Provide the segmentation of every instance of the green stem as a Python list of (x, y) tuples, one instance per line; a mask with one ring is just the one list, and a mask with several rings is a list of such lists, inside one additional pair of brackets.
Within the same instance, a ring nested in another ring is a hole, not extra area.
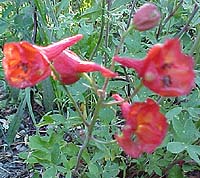
[[(63, 88), (65, 91), (68, 97), (73, 104), (75, 108), (79, 115), (79, 116), (85, 125), (86, 126), (88, 127), (89, 125), (87, 121), (86, 120), (86, 119), (82, 113), (79, 107), (71, 94), (68, 90), (66, 86), (63, 84), (62, 83)], [(51, 62), (47, 60), (47, 61), (49, 64), (52, 71), (56, 78), (57, 79), (60, 81), (59, 78), (60, 80), (60, 78), (52, 63), (49, 63)]]
[(136, 95), (143, 86), (142, 82), (139, 83), (141, 84), (139, 84), (131, 95), (131, 96), (128, 97), (122, 101), (112, 101), (107, 103), (103, 103), (104, 108), (105, 107), (109, 107), (115, 105), (119, 105), (123, 103), (128, 101)]
[(189, 19), (188, 20), (188, 21), (182, 29), (176, 36), (176, 37), (181, 38), (181, 37), (187, 30), (190, 23), (195, 15), (198, 11), (199, 7), (198, 4), (195, 4), (193, 10)]
[(103, 144), (111, 144), (116, 143), (116, 140), (106, 141), (108, 142), (100, 140), (99, 140), (93, 137), (92, 136), (92, 140), (98, 143)]
[(98, 88), (95, 82), (94, 83), (94, 79), (93, 81), (92, 78), (86, 73), (81, 73), (81, 76), (87, 80), (90, 84), (91, 85), (93, 90), (97, 93), (98, 89)]
[[(130, 31), (134, 29), (134, 27), (132, 24), (122, 35), (122, 37), (121, 37), (119, 45), (116, 47), (114, 54), (114, 56), (119, 54), (117, 53), (119, 53), (122, 46), (124, 42), (125, 38), (129, 33)], [(102, 90), (104, 93), (106, 89), (109, 81), (109, 78), (106, 78), (106, 79), (103, 86)], [(115, 63), (114, 59), (112, 59), (110, 70), (114, 70), (114, 67)]]
[(198, 29), (198, 32), (197, 37), (190, 51), (190, 55), (193, 55), (194, 51), (197, 50), (198, 47), (200, 43), (200, 29)]
[(93, 117), (90, 124), (89, 124), (85, 140), (84, 139), (84, 143), (80, 149), (77, 157), (77, 163), (75, 167), (74, 172), (76, 173), (79, 167), (80, 162), (83, 151), (86, 149), (89, 142), (91, 138), (93, 129), (95, 124), (98, 117), (99, 112), (102, 105), (103, 97), (100, 96), (100, 97), (96, 105), (96, 108), (94, 112)]
[(105, 0), (103, 0), (102, 3), (102, 13), (101, 20), (102, 24), (101, 22), (101, 28), (99, 38), (97, 43), (90, 56), (89, 59), (91, 61), (97, 51), (97, 49), (98, 49), (103, 37), (103, 33), (105, 25), (105, 16), (104, 18), (105, 12)]
[[(107, 0), (107, 14), (106, 12), (107, 16), (106, 26), (105, 24), (106, 28), (105, 33), (105, 48), (108, 49), (109, 45), (109, 36), (111, 24), (110, 23), (110, 16), (111, 4), (112, 4), (111, 0)], [(105, 51), (104, 56), (104, 62), (103, 60), (104, 64), (105, 65), (106, 65), (108, 60), (108, 56), (109, 57), (107, 53)]]
[[(106, 78), (104, 85), (102, 89), (102, 93), (99, 93), (99, 97), (98, 101), (96, 105), (95, 111), (94, 111), (92, 119), (87, 129), (86, 137), (84, 143), (79, 151), (77, 159), (77, 163), (74, 170), (74, 173), (76, 173), (79, 167), (80, 162), (83, 151), (86, 149), (89, 142), (91, 138), (94, 127), (96, 122), (98, 118), (99, 112), (102, 106), (103, 106), (103, 102), (105, 94), (105, 90), (106, 90), (108, 84), (109, 78)], [(119, 53), (120, 49), (122, 46), (124, 42), (125, 37), (128, 35), (129, 31), (133, 29), (133, 25), (132, 25), (124, 32), (120, 40), (120, 42), (118, 46), (116, 47), (115, 51), (115, 55), (117, 55)], [(115, 63), (113, 59), (112, 58), (112, 63), (110, 69), (112, 70), (114, 69), (114, 65)], [(103, 6), (102, 14), (104, 14), (105, 2), (105, 0), (103, 0), (102, 6)], [(96, 48), (95, 51), (91, 54), (90, 58), (91, 60), (96, 51)], [(102, 25), (102, 34), (99, 35), (101, 36), (103, 35), (103, 31), (104, 25)], [(101, 43), (99, 42), (97, 45), (98, 45)], [(103, 15), (102, 18), (104, 18)]]
[(78, 154), (77, 159), (77, 161), (74, 171), (75, 175), (77, 171), (78, 170), (81, 158), (83, 151), (86, 149), (90, 139), (89, 136), (89, 134), (86, 134), (86, 139), (85, 137), (84, 143), (81, 147)]
[(164, 27), (171, 18), (172, 16), (173, 18), (173, 16), (182, 4), (183, 2), (183, 0), (180, 0), (180, 1), (177, 5), (165, 19), (162, 23), (162, 20), (159, 25), (158, 30), (156, 34), (156, 39), (158, 39), (163, 27)]
[(73, 104), (75, 108), (83, 122), (87, 127), (89, 126), (88, 121), (87, 123), (86, 119), (82, 113), (79, 107), (71, 94), (68, 90), (66, 86), (63, 84), (62, 83), (63, 88), (65, 91), (68, 97)]

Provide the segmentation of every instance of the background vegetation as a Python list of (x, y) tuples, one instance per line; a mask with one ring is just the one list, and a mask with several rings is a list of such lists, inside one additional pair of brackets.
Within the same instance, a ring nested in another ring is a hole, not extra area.
[[(131, 101), (144, 101), (148, 96), (159, 101), (163, 112), (166, 116), (170, 125), (168, 133), (163, 143), (154, 153), (149, 155), (145, 154), (137, 159), (133, 159), (124, 154), (117, 144), (112, 142), (114, 134), (118, 132), (123, 125), (118, 106), (102, 109), (93, 132), (93, 138), (83, 153), (81, 163), (78, 168), (78, 175), (73, 175), (73, 170), (77, 164), (77, 156), (84, 139), (85, 129), (82, 122), (76, 112), (73, 104), (69, 99), (59, 82), (48, 79), (34, 87), (21, 90), (9, 87), (4, 78), (4, 72), (0, 64), (0, 126), (2, 163), (8, 167), (1, 167), (16, 176), (6, 163), (13, 159), (21, 162), (25, 161), (26, 167), (22, 166), (24, 171), (16, 171), (23, 177), (28, 176), (36, 178), (41, 176), (45, 178), (64, 177), (69, 178), (73, 176), (89, 178), (144, 177), (149, 177), (153, 178), (166, 176), (170, 178), (188, 177), (192, 174), (197, 175), (199, 171), (200, 157), (200, 131), (200, 95), (199, 91), (200, 83), (199, 68), (200, 60), (200, 19), (199, 2), (192, 0), (151, 0), (160, 8), (162, 19), (158, 27), (145, 32), (132, 31), (124, 41), (124, 48), (121, 54), (138, 58), (142, 58), (153, 44), (162, 43), (166, 38), (180, 37), (184, 52), (195, 57), (196, 87), (190, 95), (177, 98), (162, 98), (145, 88), (143, 88)], [(84, 35), (83, 39), (71, 48), (75, 52), (83, 59), (91, 60), (109, 67), (116, 46), (122, 33), (132, 22), (131, 18), (136, 9), (147, 1), (143, 0), (76, 0), (14, 0), (10, 1), (0, 0), (0, 43), (1, 49), (6, 42), (25, 40), (38, 45), (45, 45), (79, 33)], [(134, 71), (116, 65), (115, 70), (121, 75), (117, 79), (111, 80), (107, 91), (107, 101), (111, 100), (111, 94), (117, 92), (127, 98), (140, 81)], [(89, 89), (87, 81), (82, 80), (68, 87), (68, 89), (81, 109), (89, 119), (95, 108), (98, 96)], [(99, 74), (95, 72), (92, 76), (96, 81), (98, 86), (103, 86), (104, 78)], [(0, 59), (4, 58), (1, 50), (0, 52)]]

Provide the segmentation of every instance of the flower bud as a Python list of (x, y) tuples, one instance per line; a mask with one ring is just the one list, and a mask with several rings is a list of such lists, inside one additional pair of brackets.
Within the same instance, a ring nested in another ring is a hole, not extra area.
[(156, 5), (155, 5), (151, 3), (146, 3), (140, 7), (136, 12), (133, 18), (133, 23), (135, 27), (135, 29), (140, 30), (138, 31), (143, 31), (148, 30), (154, 27), (158, 24), (159, 21), (161, 16), (159, 11)]

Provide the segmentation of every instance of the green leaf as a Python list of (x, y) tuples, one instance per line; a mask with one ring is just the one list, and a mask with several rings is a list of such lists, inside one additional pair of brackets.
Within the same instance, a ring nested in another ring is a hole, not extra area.
[(122, 0), (124, 1), (120, 0), (115, 0), (112, 5), (112, 9), (117, 8), (121, 6), (131, 2), (133, 0)]
[(96, 5), (86, 10), (81, 16), (83, 18), (91, 17), (92, 18), (100, 16), (101, 14), (102, 9), (100, 5), (98, 4), (96, 4)]
[(162, 176), (162, 171), (160, 167), (158, 166), (154, 166), (154, 170), (157, 175)]
[(61, 174), (66, 174), (67, 170), (66, 166), (65, 168), (64, 165), (61, 166), (56, 166), (57, 171), (63, 173)]
[(52, 118), (52, 116), (46, 115), (48, 116), (43, 116), (42, 119), (42, 121), (37, 124), (38, 127), (42, 127), (46, 125), (52, 124), (54, 121)]
[(189, 147), (188, 145), (187, 151), (190, 157), (199, 164), (200, 164), (200, 146), (194, 145), (190, 145)]
[(182, 107), (176, 107), (170, 110), (166, 113), (166, 118), (170, 119), (168, 120), (173, 120), (174, 117), (181, 113), (182, 109)]
[[(80, 82), (77, 82), (72, 85), (68, 86), (68, 89), (73, 96), (76, 101), (84, 101), (83, 93), (89, 88), (83, 84), (85, 82), (82, 78), (78, 81)], [(92, 28), (88, 27), (87, 30), (88, 28), (90, 29)]]
[(185, 133), (184, 135), (188, 141), (185, 143), (190, 143), (190, 144), (197, 140), (198, 136), (198, 131), (195, 126), (192, 120), (193, 119), (187, 119), (185, 123), (184, 128)]
[(43, 100), (45, 109), (48, 113), (48, 111), (52, 111), (53, 109), (54, 100), (55, 98), (52, 85), (50, 79), (51, 78), (47, 78), (47, 79), (41, 82), (42, 83), (43, 93)]
[(49, 152), (47, 152), (39, 150), (36, 150), (32, 152), (31, 155), (33, 157), (37, 159), (40, 164), (44, 163), (48, 163), (48, 165), (51, 161), (51, 156)]
[(61, 0), (61, 3), (60, 1), (59, 6), (56, 14), (58, 15), (56, 16), (60, 15), (61, 11), (67, 9), (69, 5), (69, 2), (71, 1)]
[(29, 164), (33, 164), (31, 165), (38, 163), (39, 162), (37, 158), (36, 158), (31, 155), (26, 159), (26, 162)]
[(199, 118), (200, 112), (200, 108), (189, 107), (188, 109), (187, 107), (187, 110), (192, 117), (196, 118), (197, 121)]
[(26, 106), (26, 102), (25, 97), (21, 102), (18, 108), (17, 112), (14, 117), (11, 121), (9, 125), (9, 130), (8, 128), (6, 139), (9, 145), (13, 142), (15, 136), (20, 126), (23, 116), (24, 111)]
[(7, 31), (7, 29), (9, 26), (9, 24), (3, 21), (0, 21), (0, 28), (1, 26), (0, 30), (0, 34), (1, 34)]
[(55, 144), (54, 144), (52, 149), (51, 152), (51, 161), (52, 163), (57, 165), (60, 161), (61, 157), (60, 156), (60, 151), (59, 144), (57, 143)]
[(40, 150), (45, 152), (49, 152), (48, 148), (47, 150), (48, 146), (48, 143), (40, 138), (41, 137), (37, 135), (35, 136), (30, 136), (29, 139), (29, 146), (31, 149)]
[(108, 89), (108, 93), (110, 93), (112, 91), (120, 91), (118, 90), (123, 89), (127, 84), (128, 86), (128, 82), (126, 81), (110, 81), (108, 87), (107, 91)]
[(12, 88), (10, 88), (11, 96), (16, 103), (17, 101), (19, 96), (20, 90), (20, 89), (10, 87)]
[(111, 161), (108, 161), (105, 166), (103, 171), (102, 178), (109, 178), (107, 177), (112, 178), (116, 178), (119, 172), (119, 165), (115, 163), (111, 163)]
[(65, 177), (66, 178), (72, 178), (72, 172), (70, 171), (68, 171)]
[(79, 149), (75, 144), (71, 143), (68, 144), (64, 147), (62, 148), (62, 152), (67, 155), (70, 156), (77, 156)]
[(29, 153), (27, 152), (23, 152), (19, 153), (19, 158), (23, 159), (27, 159), (29, 155)]
[(105, 158), (105, 153), (101, 151), (96, 151), (91, 161), (94, 162), (95, 162), (104, 158)]
[(169, 144), (168, 142), (167, 149), (167, 150), (173, 153), (179, 153), (186, 149), (187, 147), (188, 146), (184, 144), (186, 143), (176, 142), (170, 142)]
[(90, 162), (90, 154), (86, 151), (88, 150), (85, 150), (82, 155), (82, 156), (84, 160), (87, 164)]
[(184, 120), (180, 118), (174, 117), (172, 121), (172, 124), (175, 131), (179, 137), (184, 138), (183, 136), (184, 132), (184, 126), (185, 122), (184, 124), (185, 121)]
[(28, 88), (25, 89), (26, 100), (28, 108), (29, 113), (34, 124), (36, 124), (36, 122), (32, 107), (31, 102), (31, 98), (30, 94), (31, 90), (29, 86)]
[(75, 156), (71, 158), (70, 159), (68, 162), (70, 169), (70, 170), (74, 168), (77, 162), (77, 156)]
[(40, 178), (40, 173), (36, 170), (35, 169), (34, 174), (32, 178)]
[(40, 14), (42, 18), (43, 23), (45, 23), (46, 25), (47, 21), (46, 17), (47, 13), (46, 6), (45, 7), (44, 1), (38, 0), (34, 0), (34, 3), (37, 8), (38, 9)]
[(95, 163), (92, 163), (88, 165), (88, 167), (90, 174), (95, 175), (99, 175), (99, 171), (98, 168)]
[(170, 170), (169, 168), (168, 174), (169, 172), (168, 177), (169, 178), (184, 178), (183, 172), (180, 166), (176, 165), (174, 165)]
[(56, 173), (57, 171), (55, 167), (51, 167), (47, 169), (44, 173), (42, 177), (45, 178), (55, 178), (56, 177)]
[(115, 118), (115, 114), (113, 110), (110, 108), (104, 108), (100, 110), (99, 117), (103, 122), (104, 124), (108, 124)]
[(63, 115), (59, 114), (55, 114), (48, 116), (52, 118), (51, 119), (57, 123), (57, 125), (62, 124), (64, 124), (66, 121), (66, 119)]

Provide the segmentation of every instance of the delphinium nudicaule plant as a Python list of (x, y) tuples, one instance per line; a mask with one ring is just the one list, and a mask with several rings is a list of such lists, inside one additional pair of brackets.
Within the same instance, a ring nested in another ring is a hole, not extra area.
[(178, 38), (166, 39), (163, 44), (154, 44), (144, 59), (137, 59), (129, 57), (120, 57), (119, 51), (123, 46), (124, 41), (130, 31), (137, 30), (142, 32), (154, 28), (159, 23), (161, 16), (159, 11), (156, 5), (151, 3), (146, 3), (139, 8), (134, 14), (132, 23), (122, 36), (120, 42), (115, 51), (110, 69), (104, 67), (91, 61), (84, 61), (76, 54), (67, 48), (78, 42), (84, 36), (79, 34), (49, 45), (44, 47), (35, 45), (25, 41), (17, 42), (11, 42), (4, 45), (3, 49), (4, 57), (2, 62), (7, 82), (13, 87), (20, 88), (32, 87), (48, 77), (52, 76), (54, 80), (60, 81), (62, 85), (69, 85), (78, 82), (83, 73), (99, 71), (105, 78), (105, 83), (101, 89), (97, 89), (94, 79), (87, 75), (87, 79), (91, 82), (91, 87), (96, 87), (94, 90), (98, 98), (94, 113), (92, 115), (90, 120), (82, 116), (80, 110), (76, 105), (76, 109), (81, 117), (87, 129), (84, 142), (77, 156), (77, 163), (74, 169), (75, 172), (78, 171), (81, 160), (82, 153), (87, 146), (92, 137), (93, 132), (100, 110), (106, 105), (119, 105), (121, 109), (122, 115), (125, 121), (121, 134), (115, 134), (114, 137), (119, 146), (127, 155), (133, 158), (138, 158), (144, 153), (150, 154), (155, 151), (158, 146), (162, 143), (167, 133), (168, 127), (167, 117), (160, 111), (160, 107), (158, 103), (149, 97), (143, 102), (135, 102), (129, 103), (131, 96), (127, 98), (123, 98), (117, 93), (113, 94), (114, 101), (107, 103), (105, 102), (106, 90), (109, 83), (109, 79), (119, 76), (114, 72), (115, 62), (119, 62), (122, 66), (130, 68), (136, 71), (141, 81), (140, 87), (134, 94), (140, 92), (141, 86), (145, 86), (158, 95), (165, 97), (177, 97), (189, 94), (195, 85), (194, 80), (195, 76), (194, 69), (194, 62), (192, 57), (183, 53), (181, 49), (181, 45)]

